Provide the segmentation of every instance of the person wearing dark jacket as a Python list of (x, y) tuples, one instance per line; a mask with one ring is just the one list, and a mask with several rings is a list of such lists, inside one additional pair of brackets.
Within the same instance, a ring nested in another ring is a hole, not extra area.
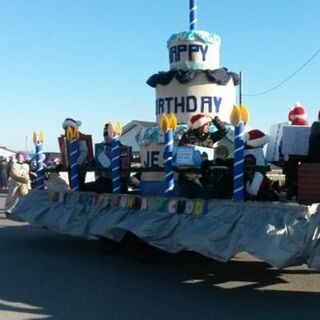
[[(186, 146), (190, 145), (204, 147), (209, 148), (213, 148), (214, 144), (218, 141), (225, 137), (227, 133), (227, 129), (223, 123), (217, 116), (213, 118), (207, 115), (202, 113), (198, 113), (191, 116), (188, 122), (189, 130), (184, 133), (179, 143), (179, 146)], [(179, 175), (179, 185), (180, 195), (188, 198), (207, 197), (206, 193), (207, 189), (203, 183), (202, 178), (200, 174), (186, 173)], [(209, 128), (212, 123), (218, 130), (214, 132), (209, 132)]]
[(319, 111), (318, 117), (318, 121), (313, 122), (311, 127), (309, 139), (309, 145), (308, 158), (309, 162), (320, 162), (320, 113)]
[[(226, 136), (227, 132), (225, 125), (223, 123), (217, 116), (212, 119), (211, 117), (201, 113), (192, 116), (188, 122), (189, 131), (185, 132), (180, 141), (178, 146), (190, 145), (194, 145), (203, 147), (212, 148), (214, 144), (225, 136)], [(209, 128), (211, 123), (218, 129), (214, 133), (209, 132)]]

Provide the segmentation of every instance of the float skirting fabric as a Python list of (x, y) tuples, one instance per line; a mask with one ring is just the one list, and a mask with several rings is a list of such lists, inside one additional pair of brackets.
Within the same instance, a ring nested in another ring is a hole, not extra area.
[(130, 195), (116, 195), (73, 192), (65, 193), (54, 193), (43, 190), (34, 190), (22, 199), (15, 208), (11, 218), (26, 221), (33, 225), (39, 226), (66, 234), (92, 239), (99, 237), (105, 237), (119, 242), (128, 230), (150, 244), (161, 249), (174, 253), (185, 250), (193, 250), (203, 255), (223, 262), (227, 261), (239, 253), (245, 251), (254, 256), (267, 262), (275, 267), (280, 268), (306, 263), (309, 267), (320, 270), (320, 211), (319, 204), (305, 206), (289, 203), (272, 203), (252, 202), (238, 203), (230, 201), (214, 200), (207, 201), (199, 199), (194, 200), (182, 199), (170, 199), (159, 197), (142, 197)]

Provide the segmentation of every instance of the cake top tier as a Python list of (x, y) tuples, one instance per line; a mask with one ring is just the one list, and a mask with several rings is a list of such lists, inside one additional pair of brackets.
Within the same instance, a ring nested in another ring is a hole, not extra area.
[(200, 69), (205, 70), (207, 69), (214, 70), (220, 67), (220, 37), (212, 33), (205, 31), (195, 30), (191, 30), (172, 35), (168, 41), (167, 45), (169, 52), (170, 70), (177, 69), (187, 70), (194, 69)]

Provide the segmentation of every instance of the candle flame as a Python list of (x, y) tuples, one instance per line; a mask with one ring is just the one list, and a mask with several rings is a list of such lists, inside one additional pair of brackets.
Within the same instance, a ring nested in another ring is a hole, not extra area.
[(161, 118), (160, 125), (161, 128), (163, 133), (166, 133), (168, 131), (169, 127), (169, 120), (166, 114), (164, 113), (163, 113)]
[(170, 115), (169, 116), (164, 113), (163, 112), (160, 122), (160, 127), (163, 133), (165, 133), (169, 130), (171, 129), (171, 130), (175, 131), (177, 127), (177, 119), (174, 113), (170, 113)]
[(234, 104), (233, 109), (230, 116), (230, 122), (234, 127), (238, 126), (241, 120), (241, 114), (240, 109), (236, 104), (235, 106)]
[(171, 113), (169, 117), (169, 127), (174, 131), (176, 130), (177, 126), (177, 119), (174, 113)]
[(44, 141), (44, 135), (43, 131), (41, 131), (38, 133), (34, 131), (33, 134), (33, 142), (34, 144), (43, 143)]
[(122, 135), (122, 127), (119, 121), (117, 121), (116, 125), (113, 125), (112, 122), (109, 122), (108, 131), (108, 135), (111, 139), (112, 138), (117, 135), (120, 136)]
[(249, 113), (247, 108), (246, 105), (242, 104), (240, 107), (240, 112), (241, 120), (244, 122), (245, 126), (248, 122), (249, 118)]
[(73, 129), (70, 127), (67, 128), (66, 138), (67, 142), (70, 142), (72, 140), (73, 136)]

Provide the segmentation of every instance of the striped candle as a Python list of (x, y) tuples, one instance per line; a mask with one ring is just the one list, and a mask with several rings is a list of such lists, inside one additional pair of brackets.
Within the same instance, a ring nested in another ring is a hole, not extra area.
[(36, 181), (36, 187), (41, 190), (44, 189), (44, 168), (43, 163), (44, 157), (43, 150), (43, 146), (42, 142), (37, 142), (35, 143), (36, 155), (36, 176), (37, 174)]
[(164, 163), (165, 183), (165, 196), (173, 196), (174, 190), (174, 175), (172, 162), (173, 144), (173, 129), (168, 129), (164, 136), (164, 144), (165, 142), (164, 151)]
[(234, 161), (233, 190), (233, 199), (236, 201), (244, 201), (244, 146), (245, 142), (243, 137), (244, 133), (244, 122), (240, 121), (239, 125), (235, 126), (234, 135)]
[(189, 0), (189, 16), (190, 26), (190, 30), (194, 30), (196, 29), (197, 19), (197, 5), (196, 0)]
[(112, 138), (111, 149), (111, 161), (112, 177), (113, 193), (120, 193), (121, 189), (121, 181), (120, 176), (121, 178), (120, 163), (120, 144), (119, 135), (115, 134)]
[(78, 139), (74, 138), (70, 140), (69, 145), (69, 157), (70, 169), (70, 173), (69, 178), (70, 176), (70, 187), (71, 191), (75, 191), (79, 189), (79, 185), (78, 166), (78, 146), (79, 142)]

